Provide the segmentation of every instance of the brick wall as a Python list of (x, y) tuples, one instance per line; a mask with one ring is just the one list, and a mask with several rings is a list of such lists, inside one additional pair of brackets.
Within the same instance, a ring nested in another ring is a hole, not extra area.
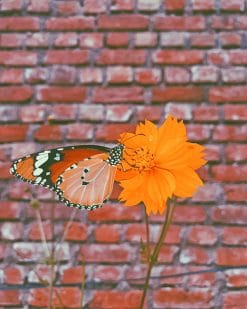
[[(206, 184), (192, 199), (180, 202), (175, 212), (173, 223), (160, 257), (160, 262), (153, 274), (157, 276), (210, 268), (214, 265), (239, 267), (225, 272), (206, 273), (157, 281), (168, 285), (164, 288), (156, 288), (150, 295), (147, 308), (246, 308), (247, 296), (247, 270), (240, 267), (247, 264), (247, 209), (246, 205), (247, 193), (247, 122), (247, 84), (247, 33), (246, 0), (131, 0), (0, 0), (0, 180), (1, 282), (14, 289), (0, 291), (0, 305), (22, 308), (26, 304), (39, 307), (46, 306), (47, 292), (43, 289), (21, 289), (37, 282), (34, 271), (47, 278), (47, 267), (38, 263), (43, 251), (34, 212), (29, 206), (31, 195), (27, 188), (31, 188), (40, 201), (46, 236), (50, 240), (57, 239), (72, 211), (54, 201), (54, 195), (47, 190), (19, 182), (9, 175), (10, 160), (38, 150), (68, 144), (99, 143), (113, 143), (120, 132), (132, 129), (137, 122), (147, 118), (160, 124), (168, 113), (185, 120), (190, 139), (206, 145), (209, 164), (199, 171)], [(140, 295), (139, 286), (130, 279), (144, 276), (143, 267), (138, 267), (140, 237), (144, 238), (143, 214), (140, 207), (126, 208), (115, 201), (96, 211), (88, 214), (78, 211), (61, 252), (62, 265), (57, 274), (60, 294), (66, 308), (78, 306), (80, 291), (78, 286), (66, 287), (65, 284), (81, 282), (80, 256), (84, 253), (87, 261), (87, 274), (86, 301), (92, 301), (89, 308), (136, 308)], [(161, 217), (152, 217), (152, 239), (156, 238)], [(55, 205), (55, 222), (52, 227), (49, 219), (52, 206)], [(112, 198), (116, 198), (119, 190), (116, 186)]]

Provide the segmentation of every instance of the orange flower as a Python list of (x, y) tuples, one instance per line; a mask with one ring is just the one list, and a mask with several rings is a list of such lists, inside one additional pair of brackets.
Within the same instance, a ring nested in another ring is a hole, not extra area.
[(121, 170), (123, 171), (118, 170), (117, 179), (123, 189), (119, 197), (121, 201), (125, 202), (125, 206), (132, 206), (142, 202), (145, 204), (148, 216), (151, 212), (163, 214), (165, 208), (167, 199), (175, 196), (184, 198), (192, 196), (198, 187), (204, 185), (195, 171), (197, 169), (206, 163), (203, 152), (204, 148), (198, 144), (188, 142), (187, 139), (185, 126), (182, 121), (178, 122), (176, 118), (169, 116), (159, 129), (151, 122), (146, 120), (144, 124), (139, 124), (136, 129), (136, 133), (125, 133), (121, 134), (119, 142), (125, 145)]

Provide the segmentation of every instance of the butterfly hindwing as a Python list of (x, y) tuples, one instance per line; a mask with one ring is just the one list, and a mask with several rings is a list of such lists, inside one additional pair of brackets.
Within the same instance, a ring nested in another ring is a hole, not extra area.
[(87, 209), (91, 210), (102, 206), (102, 205), (109, 197), (111, 193), (114, 181), (116, 170), (116, 166), (109, 164), (106, 160), (107, 158), (105, 154), (99, 154), (79, 162), (78, 164), (74, 164), (65, 170), (58, 179), (56, 184), (57, 192), (60, 197), (60, 200), (69, 206)]

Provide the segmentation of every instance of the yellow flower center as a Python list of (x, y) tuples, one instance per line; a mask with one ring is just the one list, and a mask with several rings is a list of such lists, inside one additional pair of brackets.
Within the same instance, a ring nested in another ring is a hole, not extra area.
[(140, 172), (149, 170), (153, 168), (154, 166), (154, 155), (151, 151), (147, 146), (143, 146), (138, 148), (137, 148), (129, 153), (127, 154), (126, 159), (127, 163), (133, 168), (138, 170)]

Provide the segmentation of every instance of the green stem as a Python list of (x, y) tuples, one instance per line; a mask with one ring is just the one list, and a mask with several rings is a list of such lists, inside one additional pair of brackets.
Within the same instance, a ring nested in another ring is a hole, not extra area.
[(149, 263), (151, 254), (150, 241), (150, 236), (149, 223), (149, 219), (147, 214), (145, 210), (145, 207), (143, 207), (145, 214), (145, 218), (146, 234), (146, 246), (147, 260)]
[(163, 243), (168, 231), (168, 229), (170, 225), (173, 213), (173, 211), (175, 207), (175, 199), (172, 206), (170, 200), (167, 203), (167, 205), (166, 216), (164, 222), (159, 239), (155, 247), (150, 259), (148, 263), (148, 268), (144, 286), (144, 288), (141, 300), (140, 309), (143, 309), (144, 304), (147, 292), (149, 286), (149, 282), (151, 275), (152, 269), (155, 264), (157, 261), (159, 253)]

